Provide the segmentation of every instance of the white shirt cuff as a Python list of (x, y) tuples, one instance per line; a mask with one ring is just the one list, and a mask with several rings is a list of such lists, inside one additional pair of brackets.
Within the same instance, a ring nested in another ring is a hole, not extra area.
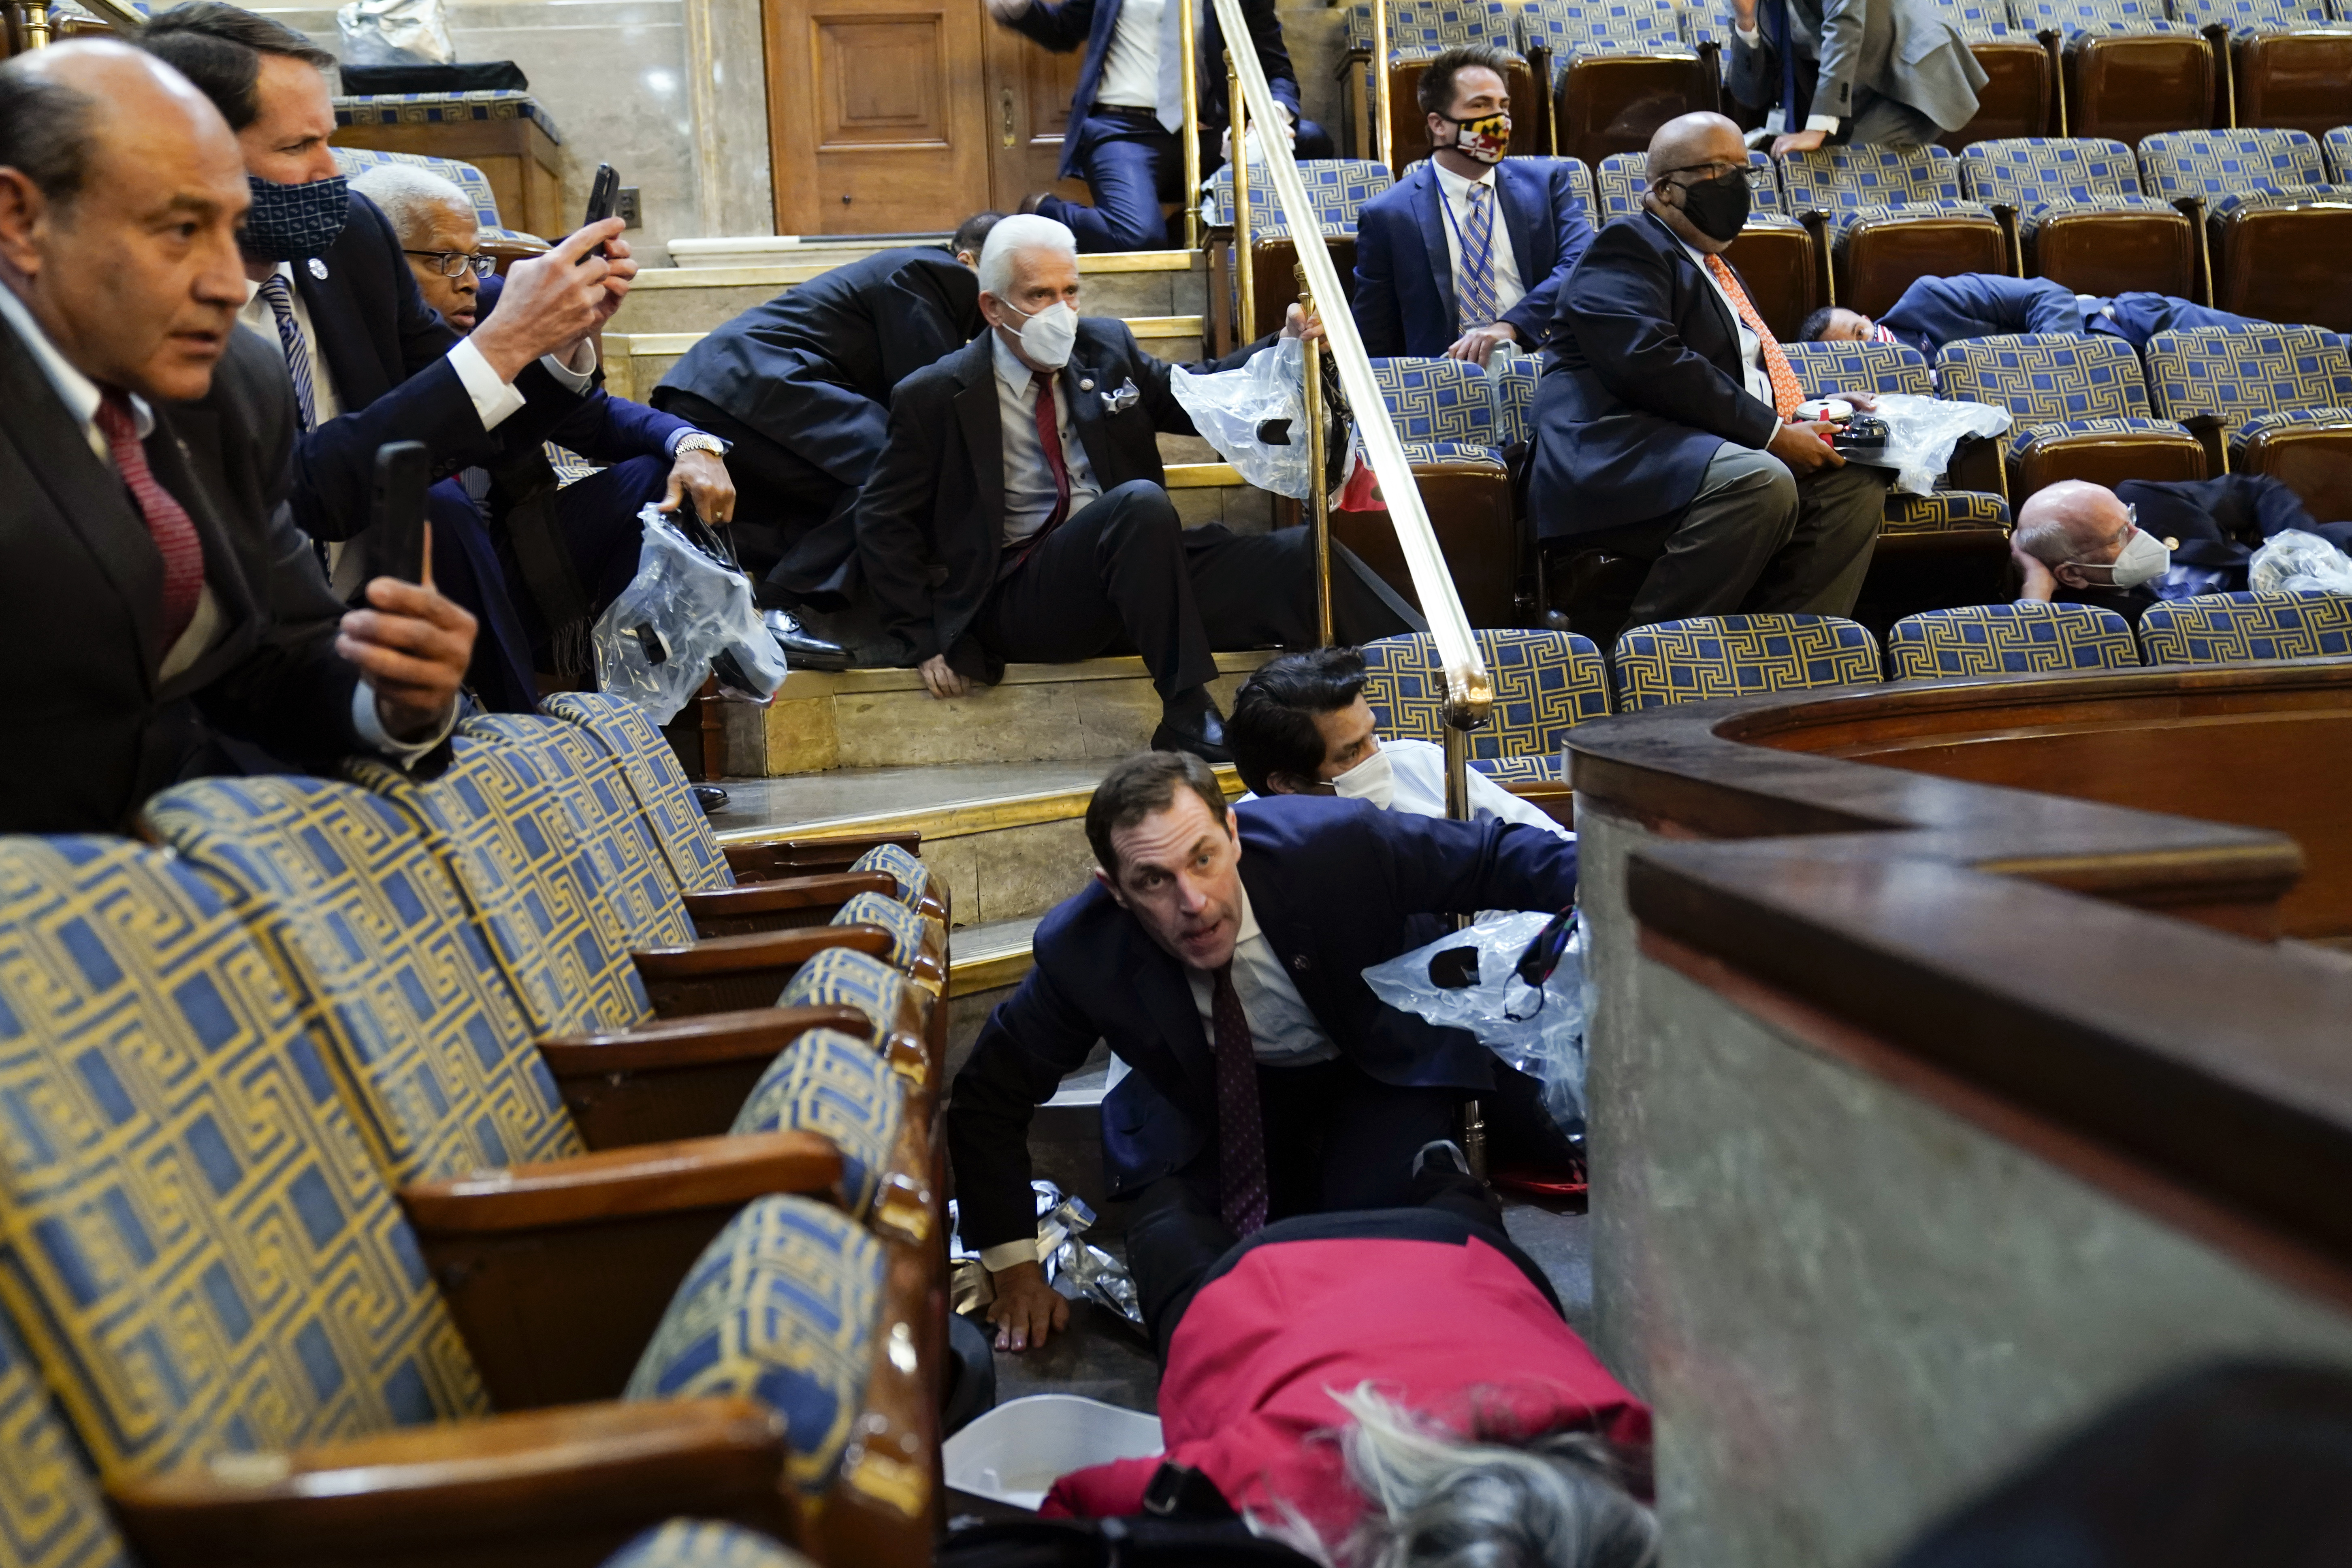
[(525, 397), (510, 384), (501, 380), (469, 338), (451, 349), (448, 358), (470, 398), (484, 430), (488, 432), (526, 406)]
[(453, 701), (445, 720), (429, 737), (416, 742), (394, 740), (383, 728), (373, 689), (363, 680), (355, 687), (352, 708), (353, 725), (362, 744), (406, 769), (438, 747), (453, 730), (457, 718), (457, 704)]
[(1023, 1263), (1034, 1263), (1038, 1261), (1036, 1242), (1034, 1237), (985, 1248), (980, 1252), (982, 1265), (992, 1274)]
[(591, 389), (594, 374), (598, 367), (598, 357), (593, 339), (583, 339), (574, 346), (572, 363), (568, 364), (552, 354), (542, 355), (539, 363), (565, 388), (576, 395), (584, 395)]
[(1735, 26), (1735, 34), (1741, 44), (1751, 48), (1759, 47), (1760, 43), (1760, 34), (1757, 28), (1741, 28)]
[(1817, 114), (1809, 115), (1804, 129), (1809, 132), (1821, 132), (1832, 134), (1839, 129), (1841, 122), (1839, 116)]

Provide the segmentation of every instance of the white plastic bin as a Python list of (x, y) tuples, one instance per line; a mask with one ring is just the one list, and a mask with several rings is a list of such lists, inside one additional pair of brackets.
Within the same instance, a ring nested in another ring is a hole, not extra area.
[(944, 1474), (949, 1487), (980, 1497), (1034, 1510), (1059, 1477), (1077, 1469), (1118, 1459), (1154, 1457), (1165, 1449), (1160, 1418), (1076, 1395), (1043, 1394), (1010, 1400), (978, 1416), (943, 1444)]

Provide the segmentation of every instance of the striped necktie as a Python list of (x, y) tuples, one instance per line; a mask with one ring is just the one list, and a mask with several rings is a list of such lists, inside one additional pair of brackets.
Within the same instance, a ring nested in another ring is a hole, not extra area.
[(1499, 315), (1494, 269), (1494, 207), (1492, 187), (1484, 183), (1471, 184), (1467, 192), (1469, 216), (1461, 235), (1462, 250), (1459, 329), (1464, 331), (1493, 323)]
[(314, 381), (308, 347), (293, 310), (291, 287), (284, 271), (274, 272), (260, 284), (259, 294), (270, 305), (296, 395), (300, 427), (306, 433), (317, 425)]

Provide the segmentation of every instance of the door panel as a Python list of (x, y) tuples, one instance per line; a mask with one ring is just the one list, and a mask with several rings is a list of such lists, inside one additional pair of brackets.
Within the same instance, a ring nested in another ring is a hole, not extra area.
[(1049, 191), (1082, 203), (1089, 199), (1083, 180), (1055, 180), (1070, 103), (1083, 59), (1083, 50), (1055, 53), (1013, 30), (991, 24), (986, 28), (985, 63), (991, 159), (989, 204), (1009, 213), (1025, 195)]

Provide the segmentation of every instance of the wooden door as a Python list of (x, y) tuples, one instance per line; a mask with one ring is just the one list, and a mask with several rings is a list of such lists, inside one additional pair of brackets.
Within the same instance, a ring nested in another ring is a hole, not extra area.
[(791, 234), (886, 234), (940, 230), (961, 220), (992, 183), (982, 64), (985, 24), (981, 0), (765, 0), (768, 90), (778, 232)]
[(1089, 199), (1083, 180), (1056, 181), (1056, 169), (1084, 51), (1051, 52), (1015, 30), (986, 23), (985, 69), (991, 159), (990, 205), (1009, 213), (1028, 194), (1050, 191), (1081, 203)]

